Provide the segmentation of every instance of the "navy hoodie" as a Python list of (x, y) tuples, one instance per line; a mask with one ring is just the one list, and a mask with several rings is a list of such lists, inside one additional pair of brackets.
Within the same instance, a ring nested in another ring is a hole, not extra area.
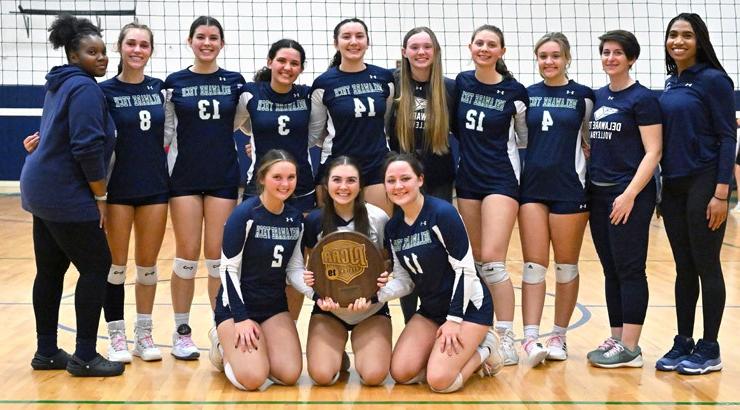
[(82, 222), (99, 220), (99, 213), (88, 182), (105, 179), (108, 166), (115, 143), (115, 129), (102, 91), (93, 77), (74, 65), (55, 66), (46, 76), (47, 83), (40, 128), (40, 141), (36, 150), (26, 158), (20, 177), (22, 207), (41, 219), (57, 222)]
[(664, 91), (660, 98), (660, 103), (663, 114), (663, 136), (662, 177), (672, 178), (696, 175), (711, 169), (717, 169), (717, 184), (727, 184), (731, 181), (734, 164), (736, 140), (735, 106), (732, 80), (723, 72), (700, 62), (684, 70), (680, 76), (672, 75), (667, 79)]

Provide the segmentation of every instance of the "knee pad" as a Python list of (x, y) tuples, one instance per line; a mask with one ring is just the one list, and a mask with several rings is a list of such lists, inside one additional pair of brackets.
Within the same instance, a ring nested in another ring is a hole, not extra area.
[(546, 277), (547, 267), (536, 263), (530, 262), (526, 262), (523, 264), (522, 275), (522, 282), (528, 284), (538, 284), (544, 282)]
[(450, 386), (446, 388), (441, 390), (437, 390), (430, 386), (431, 390), (437, 393), (451, 393), (459, 390), (463, 387), (464, 381), (463, 383), (463, 378), (461, 373), (458, 373), (457, 376)]
[(140, 266), (136, 265), (137, 272), (136, 283), (144, 285), (156, 285), (158, 280), (158, 271), (157, 266), (145, 267)]
[(489, 262), (482, 264), (481, 273), (485, 281), (489, 285), (493, 285), (504, 282), (509, 279), (509, 274), (506, 270), (505, 262)]
[(114, 285), (123, 285), (125, 281), (126, 277), (126, 265), (115, 265), (111, 264), (107, 278), (107, 282)]
[(572, 281), (578, 277), (579, 273), (577, 264), (555, 264), (556, 280), (557, 283), (568, 283)]
[(207, 268), (209, 277), (213, 278), (220, 279), (220, 268), (221, 260), (219, 259), (206, 259), (205, 261)]
[(224, 372), (228, 380), (237, 388), (245, 391), (247, 390), (237, 379), (230, 364), (226, 361), (224, 364)]
[(173, 272), (179, 277), (183, 279), (193, 279), (197, 273), (198, 261), (188, 260), (180, 258), (175, 258), (173, 265)]

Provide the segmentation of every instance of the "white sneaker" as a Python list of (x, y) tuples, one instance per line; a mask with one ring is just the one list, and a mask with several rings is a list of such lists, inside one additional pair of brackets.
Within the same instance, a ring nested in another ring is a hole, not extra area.
[(209, 351), (209, 358), (214, 367), (218, 369), (220, 372), (224, 372), (223, 355), (223, 349), (219, 341), (216, 327), (212, 327), (209, 331), (208, 335), (210, 340), (211, 344)]
[(152, 321), (149, 320), (137, 322), (135, 329), (135, 346), (132, 354), (138, 357), (145, 361), (157, 361), (162, 359), (161, 350), (154, 344), (151, 332), (152, 334)]
[(566, 335), (551, 335), (547, 340), (545, 345), (547, 349), (547, 355), (546, 359), (551, 360), (562, 361), (567, 359), (568, 357), (566, 339)]
[(494, 376), (504, 368), (503, 359), (500, 352), (499, 340), (495, 332), (490, 327), (484, 339), (479, 346), (488, 348), (490, 353), (487, 359), (483, 361), (478, 371), (478, 373), (481, 377)]
[(108, 360), (114, 362), (129, 363), (133, 360), (131, 354), (128, 350), (125, 332), (125, 322), (120, 320), (107, 323), (110, 343), (108, 349)]
[(527, 338), (522, 344), (522, 349), (526, 355), (525, 360), (526, 364), (531, 367), (535, 367), (544, 362), (548, 352), (544, 347), (533, 338)]
[(200, 354), (197, 347), (192, 340), (192, 331), (189, 325), (185, 324), (181, 324), (173, 335), (173, 345), (171, 353), (176, 359), (183, 360), (196, 360), (199, 358)]
[(502, 357), (504, 366), (514, 365), (518, 365), (518, 355), (515, 346), (515, 337), (513, 332), (511, 329), (501, 328), (496, 328), (496, 333), (500, 342), (500, 354)]

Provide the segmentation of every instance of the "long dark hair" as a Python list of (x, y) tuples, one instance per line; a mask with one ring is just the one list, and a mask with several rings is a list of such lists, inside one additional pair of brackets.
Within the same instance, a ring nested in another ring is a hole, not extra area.
[(78, 50), (81, 39), (88, 36), (93, 36), (102, 37), (102, 31), (88, 19), (75, 17), (68, 14), (62, 14), (55, 19), (48, 30), (49, 32), (49, 40), (55, 50), (63, 46), (68, 59), (70, 54)]
[[(368, 28), (365, 22), (358, 18), (355, 17), (341, 20), (335, 27), (333, 33), (333, 37), (334, 43), (336, 46), (339, 36), (340, 30), (342, 26), (348, 23), (357, 23), (361, 24), (365, 32), (367, 38), (368, 46), (370, 45), (370, 40)], [(338, 67), (341, 63), (341, 54), (337, 49), (337, 51), (330, 61), (329, 68)]]
[[(301, 68), (303, 69), (305, 64), (306, 58), (304, 49), (299, 42), (291, 39), (281, 39), (272, 44), (268, 52), (268, 59), (272, 60), (275, 58), (278, 51), (284, 48), (294, 49), (299, 52), (300, 56)], [(271, 69), (266, 66), (264, 66), (256, 72), (253, 78), (253, 81), (264, 81), (268, 82), (271, 81)]]
[[(368, 214), (362, 191), (363, 185), (360, 166), (355, 160), (347, 156), (339, 156), (330, 162), (326, 169), (322, 183), (325, 189), (328, 193), (328, 183), (332, 170), (338, 166), (344, 165), (348, 165), (356, 169), (360, 180), (360, 190), (354, 201), (353, 208), (353, 218), (355, 231), (369, 236), (370, 226)], [(329, 199), (327, 199), (322, 210), (321, 221), (322, 235), (325, 236), (330, 233), (337, 231), (337, 216), (333, 200)]]
[[(471, 37), (471, 43), (473, 42), (477, 34), (483, 31), (489, 31), (494, 33), (499, 37), (501, 49), (505, 47), (505, 43), (504, 36), (502, 30), (497, 27), (492, 25), (485, 24), (478, 27), (473, 33)], [(497, 60), (495, 68), (498, 73), (502, 75), (504, 79), (513, 78), (513, 74), (509, 71), (502, 57)]]
[(726, 71), (721, 64), (716, 54), (710, 39), (707, 26), (703, 20), (698, 14), (692, 13), (682, 13), (670, 20), (667, 27), (664, 42), (664, 47), (666, 70), (669, 75), (676, 75), (678, 71), (677, 65), (673, 58), (669, 55), (668, 51), (665, 47), (671, 28), (676, 21), (681, 20), (688, 22), (691, 26), (696, 37), (697, 48), (696, 53), (696, 63), (705, 63), (725, 73)]

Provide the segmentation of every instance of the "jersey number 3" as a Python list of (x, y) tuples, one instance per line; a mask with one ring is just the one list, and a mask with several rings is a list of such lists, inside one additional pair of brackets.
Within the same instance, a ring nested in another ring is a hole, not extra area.
[(279, 134), (284, 136), (289, 134), (291, 130), (287, 128), (288, 122), (290, 121), (290, 117), (286, 115), (282, 115), (277, 118), (278, 124), (278, 132)]

